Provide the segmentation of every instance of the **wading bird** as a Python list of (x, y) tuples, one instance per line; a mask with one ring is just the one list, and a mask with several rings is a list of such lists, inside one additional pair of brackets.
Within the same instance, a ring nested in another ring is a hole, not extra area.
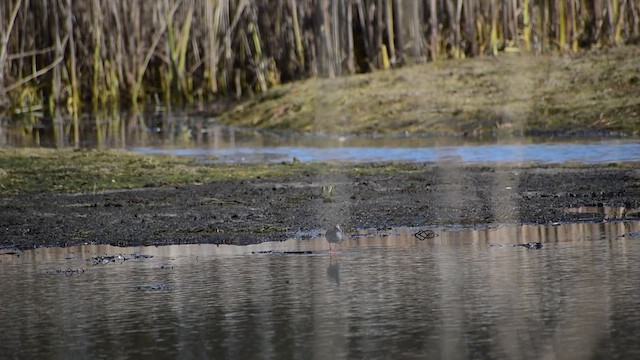
[[(335, 227), (334, 228), (329, 230), (325, 233), (325, 237), (329, 243), (330, 247), (330, 251), (335, 251), (335, 249), (332, 249), (331, 245), (334, 244), (338, 245), (342, 243), (344, 240), (344, 235), (339, 225), (335, 225)], [(337, 245), (336, 248), (337, 250)]]

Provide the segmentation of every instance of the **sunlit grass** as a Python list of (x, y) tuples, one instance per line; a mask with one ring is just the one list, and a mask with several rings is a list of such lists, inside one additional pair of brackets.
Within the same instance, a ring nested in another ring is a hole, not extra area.
[(201, 183), (229, 179), (240, 179), (273, 174), (285, 167), (294, 165), (208, 165), (189, 158), (156, 155), (150, 156), (115, 150), (92, 150), (84, 151), (37, 149), (2, 149), (0, 153), (0, 195), (8, 195), (24, 193), (55, 192), (83, 192), (92, 191), (96, 192), (113, 189)]
[(623, 132), (629, 134), (640, 134), (640, 124), (637, 120), (640, 112), (640, 88), (636, 85), (640, 76), (636, 60), (640, 54), (640, 46), (628, 46), (604, 51), (593, 51), (572, 56), (552, 55), (537, 56), (513, 54), (489, 58), (479, 58), (411, 66), (387, 72), (377, 72), (334, 79), (311, 79), (281, 86), (245, 102), (223, 115), (221, 119), (229, 124), (272, 129), (284, 129), (308, 132), (353, 134), (394, 133), (466, 134), (475, 135), (490, 133), (518, 134), (542, 132)]
[[(347, 176), (354, 179), (373, 175), (386, 175), (391, 176), (419, 172), (439, 164), (394, 162), (352, 164), (335, 162), (321, 163), (286, 162), (271, 164), (219, 164), (202, 162), (193, 158), (164, 155), (148, 155), (120, 150), (61, 150), (37, 148), (4, 149), (0, 148), (0, 196), (42, 193), (75, 193), (79, 192), (100, 193), (109, 190), (148, 187), (164, 187), (191, 184), (204, 184), (219, 181), (239, 181), (258, 178), (266, 179), (273, 178), (275, 182), (289, 181), (296, 176), (309, 179), (320, 180), (325, 177)], [(577, 168), (590, 166), (578, 163), (567, 163), (556, 165), (546, 165), (541, 167)], [(331, 197), (335, 191), (330, 185), (322, 188), (322, 196)], [(611, 163), (609, 167), (637, 167), (637, 163)], [(513, 165), (495, 164), (492, 168), (513, 167)], [(524, 168), (541, 166), (524, 164), (517, 167)], [(481, 167), (485, 165), (468, 165), (467, 167)]]
[(190, 184), (199, 184), (225, 180), (240, 180), (260, 177), (265, 178), (301, 174), (316, 174), (320, 172), (326, 175), (339, 172), (348, 172), (358, 176), (367, 173), (410, 171), (415, 170), (415, 166), (392, 163), (387, 164), (353, 165), (318, 163), (287, 162), (272, 164), (209, 164), (192, 158), (163, 155), (147, 155), (119, 150), (84, 150), (80, 151), (28, 148), (30, 149), (0, 149), (0, 196), (37, 193), (66, 192), (101, 192), (107, 190), (130, 188), (171, 186)]

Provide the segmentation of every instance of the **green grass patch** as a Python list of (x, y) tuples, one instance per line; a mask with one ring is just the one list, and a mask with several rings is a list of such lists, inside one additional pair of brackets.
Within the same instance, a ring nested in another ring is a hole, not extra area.
[(201, 183), (223, 180), (244, 179), (259, 176), (269, 176), (281, 173), (286, 170), (287, 173), (304, 170), (305, 165), (283, 164), (270, 166), (266, 165), (211, 165), (203, 164), (191, 158), (157, 155), (152, 156), (117, 150), (86, 150), (80, 151), (44, 149), (0, 149), (0, 196), (30, 193), (57, 192), (98, 192), (114, 189)]
[(272, 164), (212, 164), (204, 163), (192, 158), (163, 155), (147, 155), (119, 150), (87, 150), (75, 151), (70, 149), (60, 150), (36, 148), (0, 149), (0, 197), (20, 194), (49, 193), (101, 192), (114, 189), (171, 186), (187, 184), (207, 183), (226, 180), (241, 180), (259, 177), (266, 178), (276, 178), (285, 181), (287, 176), (299, 174), (324, 174), (347, 173), (358, 175), (386, 172), (392, 173), (412, 171), (416, 169), (416, 165), (395, 163), (350, 165), (346, 164), (292, 162)]

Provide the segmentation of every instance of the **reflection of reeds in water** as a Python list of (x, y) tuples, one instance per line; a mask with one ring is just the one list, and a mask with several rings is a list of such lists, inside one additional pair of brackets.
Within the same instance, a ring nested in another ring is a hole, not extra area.
[[(117, 148), (155, 146), (164, 143), (170, 143), (179, 146), (207, 146), (217, 149), (235, 146), (235, 129), (210, 124), (207, 118), (190, 116), (174, 112), (164, 112), (153, 115), (146, 115), (133, 111), (115, 112), (107, 114), (99, 112), (93, 115), (84, 114), (79, 117), (79, 132), (84, 146), (91, 148)], [(63, 117), (60, 111), (56, 111), (52, 118), (42, 122), (36, 116), (23, 118), (18, 121), (11, 121), (7, 119), (0, 119), (0, 144), (19, 147), (28, 146), (37, 146), (63, 148), (73, 145), (73, 119)]]
[(449, 57), (457, 58), (509, 51), (548, 50), (575, 51), (582, 47), (617, 45), (640, 36), (640, 0), (574, 0), (552, 1), (510, 0), (411, 0), (327, 0), (307, 1), (285, 0), (181, 0), (139, 1), (117, 0), (64, 1), (46, 0), (35, 1), (7, 0), (0, 6), (0, 106), (7, 112), (29, 112), (38, 109), (52, 113), (54, 108), (67, 111), (75, 121), (74, 137), (77, 144), (77, 115), (84, 110), (109, 111), (122, 105), (138, 106), (151, 103), (184, 104), (230, 95), (242, 96), (264, 91), (274, 84), (315, 75), (338, 76), (344, 73), (364, 72), (412, 62)]

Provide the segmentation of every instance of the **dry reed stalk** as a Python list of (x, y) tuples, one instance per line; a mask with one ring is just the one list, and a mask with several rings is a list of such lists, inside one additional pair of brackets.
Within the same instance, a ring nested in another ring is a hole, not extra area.
[(387, 0), (385, 8), (386, 22), (385, 26), (387, 31), (388, 45), (389, 51), (389, 55), (391, 63), (396, 63), (397, 61), (396, 54), (396, 50), (394, 40), (396, 38), (394, 30), (394, 21), (393, 0)]
[(438, 25), (437, 14), (436, 0), (429, 0), (430, 25), (430, 29), (431, 57), (432, 61), (436, 61), (438, 59), (439, 55)]
[(68, 72), (70, 77), (70, 88), (71, 93), (70, 102), (70, 106), (73, 119), (73, 131), (74, 147), (79, 148), (80, 142), (79, 125), (80, 99), (80, 90), (77, 75), (76, 50), (73, 27), (73, 23), (72, 4), (71, 0), (66, 0), (66, 27), (67, 35), (69, 38), (69, 62), (68, 66), (69, 68)]
[(2, 37), (0, 45), (0, 93), (6, 93), (5, 86), (5, 66), (7, 61), (8, 53), (8, 47), (9, 38), (13, 29), (20, 7), (22, 0), (17, 0), (16, 4), (12, 5), (12, 10), (10, 10), (9, 20), (6, 27), (2, 26)]
[(492, 55), (496, 56), (498, 53), (499, 40), (498, 35), (498, 10), (496, 0), (491, 0), (491, 28), (490, 43)]

